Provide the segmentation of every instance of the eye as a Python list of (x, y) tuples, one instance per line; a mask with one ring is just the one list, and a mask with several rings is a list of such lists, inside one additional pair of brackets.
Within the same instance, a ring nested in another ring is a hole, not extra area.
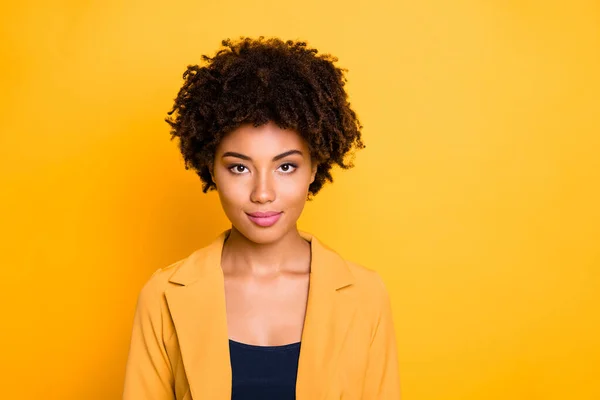
[(283, 173), (288, 174), (292, 173), (298, 167), (294, 164), (290, 163), (285, 163), (284, 165), (283, 163), (279, 169), (281, 169)]
[(242, 174), (244, 173), (244, 169), (247, 169), (244, 165), (240, 164), (235, 164), (228, 168), (232, 173), (237, 174)]

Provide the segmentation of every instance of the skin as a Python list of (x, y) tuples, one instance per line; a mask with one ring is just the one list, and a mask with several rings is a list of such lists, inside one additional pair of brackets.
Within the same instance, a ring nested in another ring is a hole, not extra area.
[[(303, 239), (298, 232), (297, 223), (305, 204), (309, 186), (314, 181), (317, 165), (312, 162), (306, 141), (296, 131), (279, 128), (276, 124), (270, 122), (261, 126), (243, 125), (226, 135), (218, 146), (211, 172), (224, 211), (232, 225), (231, 232), (224, 245), (221, 260), (221, 266), (224, 274), (229, 338), (242, 343), (264, 346), (276, 346), (300, 341), (304, 322), (310, 273), (310, 243)], [(283, 212), (278, 221), (270, 227), (261, 227), (252, 222), (245, 213), (271, 211)], [(294, 150), (298, 151), (275, 160), (273, 158)]]

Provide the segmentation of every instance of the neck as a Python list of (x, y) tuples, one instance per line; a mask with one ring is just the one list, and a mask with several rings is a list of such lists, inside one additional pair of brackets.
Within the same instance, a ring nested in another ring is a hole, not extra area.
[(264, 276), (288, 272), (299, 273), (310, 273), (310, 243), (303, 238), (295, 227), (275, 242), (267, 243), (255, 243), (246, 237), (233, 226), (230, 233), (224, 242), (221, 260), (221, 265), (225, 274), (259, 275)]

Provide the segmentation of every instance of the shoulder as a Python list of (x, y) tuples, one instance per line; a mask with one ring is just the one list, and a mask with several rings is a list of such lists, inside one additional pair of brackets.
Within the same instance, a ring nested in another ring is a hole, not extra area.
[(345, 260), (347, 266), (355, 278), (356, 280), (356, 284), (360, 286), (363, 290), (367, 290), (377, 292), (385, 291), (385, 286), (381, 277), (379, 273), (375, 270), (365, 266), (349, 260)]
[(371, 342), (380, 328), (380, 326), (391, 326), (392, 316), (391, 302), (387, 288), (381, 276), (377, 271), (351, 261), (346, 260), (347, 265), (354, 277), (354, 283), (348, 293), (352, 292), (354, 302), (357, 312), (357, 321), (361, 325), (369, 328)]
[(159, 304), (162, 299), (163, 299), (166, 289), (174, 285), (170, 280), (172, 275), (177, 272), (180, 268), (188, 262), (193, 260), (196, 257), (198, 250), (188, 256), (157, 269), (144, 283), (139, 293), (138, 303), (144, 305)]
[(387, 307), (389, 303), (389, 294), (386, 286), (380, 274), (375, 270), (360, 264), (347, 260), (345, 260), (347, 266), (354, 277), (354, 286), (360, 302), (376, 309), (377, 313), (383, 308)]
[(356, 279), (357, 284), (364, 287), (365, 289), (380, 290), (385, 288), (381, 277), (378, 272), (373, 269), (349, 260), (344, 260), (349, 269), (352, 274)]

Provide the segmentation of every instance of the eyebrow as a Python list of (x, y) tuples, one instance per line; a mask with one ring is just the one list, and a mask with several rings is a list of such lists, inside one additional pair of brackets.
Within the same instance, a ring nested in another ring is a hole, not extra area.
[[(225, 152), (222, 156), (222, 158), (227, 157), (234, 157), (250, 161), (253, 161), (250, 157), (240, 153), (234, 152)], [(274, 157), (273, 157), (272, 161), (276, 161), (287, 156), (294, 154), (298, 154), (302, 156), (303, 156), (303, 153), (299, 150), (294, 149), (280, 154)]]

